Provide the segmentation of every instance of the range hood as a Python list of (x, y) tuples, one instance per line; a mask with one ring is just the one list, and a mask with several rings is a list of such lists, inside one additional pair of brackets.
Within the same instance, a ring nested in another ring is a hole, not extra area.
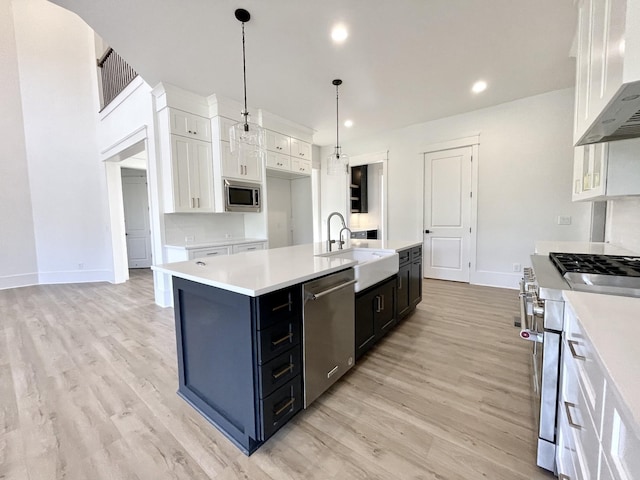
[(576, 146), (597, 143), (636, 138), (640, 137), (640, 81), (622, 85), (619, 91), (583, 135), (576, 144)]

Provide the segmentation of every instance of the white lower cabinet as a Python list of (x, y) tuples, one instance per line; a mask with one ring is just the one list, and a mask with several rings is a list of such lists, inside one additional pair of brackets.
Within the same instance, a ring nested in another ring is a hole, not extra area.
[(210, 258), (229, 255), (244, 252), (259, 250), (263, 250), (267, 248), (267, 241), (257, 241), (249, 243), (218, 245), (208, 247), (188, 248), (180, 246), (165, 246), (166, 256), (166, 262), (170, 263), (205, 258)]
[(223, 247), (205, 248), (189, 250), (188, 257), (189, 260), (200, 258), (208, 258), (218, 256), (223, 256), (231, 254), (231, 246), (225, 246)]
[(558, 416), (556, 463), (559, 480), (627, 480), (640, 479), (640, 438), (633, 422), (619, 398), (617, 391), (609, 380), (596, 351), (581, 326), (568, 301), (565, 305), (565, 329), (563, 336), (560, 389)]

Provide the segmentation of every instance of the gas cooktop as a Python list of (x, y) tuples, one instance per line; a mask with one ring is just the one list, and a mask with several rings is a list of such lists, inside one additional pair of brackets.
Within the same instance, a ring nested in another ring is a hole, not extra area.
[(573, 289), (598, 293), (604, 293), (628, 296), (640, 296), (640, 257), (632, 256), (620, 256), (589, 254), (557, 253), (550, 253), (549, 257), (553, 263)]

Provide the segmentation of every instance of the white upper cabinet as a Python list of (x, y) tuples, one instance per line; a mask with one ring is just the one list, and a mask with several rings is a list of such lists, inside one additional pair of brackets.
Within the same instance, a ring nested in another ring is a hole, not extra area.
[(311, 144), (291, 137), (291, 156), (294, 158), (304, 159), (312, 161), (311, 155), (312, 157), (311, 150)]
[(172, 190), (173, 194), (172, 202), (165, 206), (166, 212), (214, 212), (213, 195), (212, 155), (210, 143), (182, 137), (177, 135), (171, 135)]
[(259, 158), (251, 158), (239, 159), (233, 155), (230, 149), (230, 143), (225, 141), (219, 141), (219, 157), (215, 155), (214, 160), (219, 158), (221, 178), (229, 178), (238, 179), (246, 181), (258, 182), (262, 182), (262, 164)]
[(640, 140), (635, 139), (580, 146), (575, 147), (573, 187), (572, 197), (573, 201), (588, 200), (606, 200), (611, 198), (636, 195), (640, 195)]
[(267, 150), (272, 152), (279, 153), (286, 155), (290, 155), (290, 143), (291, 139), (287, 136), (270, 130), (266, 130)]
[(211, 123), (209, 119), (179, 110), (171, 108), (170, 111), (170, 132), (173, 134), (210, 142), (212, 137), (211, 132)]
[(577, 59), (574, 143), (578, 145), (637, 137), (640, 137), (640, 122), (637, 116), (640, 111), (640, 21), (640, 0), (580, 0), (577, 39)]

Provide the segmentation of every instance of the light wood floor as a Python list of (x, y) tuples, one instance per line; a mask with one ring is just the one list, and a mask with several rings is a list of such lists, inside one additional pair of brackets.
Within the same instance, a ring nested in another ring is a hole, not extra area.
[(243, 455), (175, 393), (177, 388), (176, 353), (172, 310), (154, 306), (150, 271), (133, 271), (131, 280), (125, 285), (93, 284), (39, 286), (0, 291), (0, 480), (100, 479), (306, 479), (539, 479), (551, 477), (535, 466), (529, 374), (529, 344), (519, 340), (512, 321), (517, 312), (517, 294), (513, 291), (436, 281), (424, 282), (424, 301), (413, 314), (374, 349), (356, 367), (308, 409), (300, 413), (249, 459)]

